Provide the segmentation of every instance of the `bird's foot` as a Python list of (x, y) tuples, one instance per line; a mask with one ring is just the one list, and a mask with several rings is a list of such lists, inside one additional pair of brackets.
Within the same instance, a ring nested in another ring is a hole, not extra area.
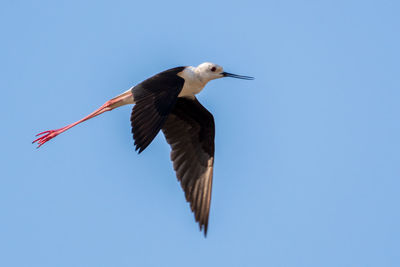
[(59, 128), (61, 129), (51, 130), (45, 131), (38, 134), (35, 136), (41, 136), (32, 142), (32, 143), (36, 143), (38, 144), (37, 148), (38, 148), (50, 140), (55, 137), (59, 134), (64, 131), (64, 128)]

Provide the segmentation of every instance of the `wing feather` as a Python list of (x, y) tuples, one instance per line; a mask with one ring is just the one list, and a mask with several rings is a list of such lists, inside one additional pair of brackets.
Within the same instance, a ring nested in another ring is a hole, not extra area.
[(214, 156), (214, 143), (215, 129), (214, 120), (212, 114), (199, 103), (196, 99), (178, 98), (173, 109), (164, 124), (162, 129), (167, 141), (171, 147), (171, 158), (177, 177), (180, 182), (185, 194), (186, 199), (190, 204), (191, 209), (194, 213), (195, 219), (199, 224), (200, 230), (204, 230), (204, 234), (207, 235), (211, 198)]
[(135, 149), (140, 153), (149, 145), (159, 132), (168, 116), (174, 106), (178, 96), (184, 85), (184, 79), (176, 74), (180, 72), (185, 68), (183, 67), (178, 67), (160, 73), (144, 81), (131, 89), (136, 103), (132, 111), (131, 118), (132, 132), (134, 140)]

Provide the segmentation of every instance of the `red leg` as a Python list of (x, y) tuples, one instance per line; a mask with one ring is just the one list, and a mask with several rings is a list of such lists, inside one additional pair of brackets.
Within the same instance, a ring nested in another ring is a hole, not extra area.
[(118, 96), (108, 101), (99, 108), (87, 116), (80, 120), (64, 127), (59, 129), (45, 131), (35, 135), (39, 137), (31, 143), (38, 143), (38, 148), (53, 138), (65, 131), (73, 127), (78, 124), (97, 116), (105, 112), (124, 105), (129, 104), (134, 104), (134, 100), (130, 88), (129, 90)]

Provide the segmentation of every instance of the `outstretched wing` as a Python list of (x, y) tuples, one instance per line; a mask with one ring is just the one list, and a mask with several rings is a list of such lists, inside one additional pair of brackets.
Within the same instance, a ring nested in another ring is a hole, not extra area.
[(195, 219), (199, 224), (201, 231), (204, 226), (204, 234), (207, 235), (208, 221), (210, 208), (212, 185), (214, 154), (214, 144), (215, 130), (214, 119), (211, 113), (200, 104), (197, 99), (178, 98), (175, 105), (162, 128), (164, 134), (172, 149), (171, 154), (171, 158), (178, 179), (185, 193), (186, 199), (190, 204), (191, 208), (195, 215)]
[(135, 148), (140, 153), (149, 145), (159, 132), (165, 121), (175, 104), (178, 96), (182, 89), (184, 84), (184, 79), (176, 75), (180, 72), (183, 71), (185, 67), (178, 67), (160, 73), (144, 81), (133, 88), (132, 91), (136, 104), (133, 108), (131, 116), (131, 120), (132, 132), (134, 140)]

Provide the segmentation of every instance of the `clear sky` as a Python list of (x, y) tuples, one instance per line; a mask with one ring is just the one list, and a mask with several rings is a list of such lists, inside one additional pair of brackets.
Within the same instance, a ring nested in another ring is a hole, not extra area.
[[(0, 246), (0, 266), (52, 267), (105, 266), (274, 266), (335, 267), (400, 266), (400, 122), (400, 67), (400, 2), (383, 0), (279, 1), (33, 1), (2, 0), (0, 6), (0, 77), (2, 97), (1, 105)], [(204, 238), (200, 232), (173, 171), (169, 156), (169, 147), (161, 133), (142, 155), (135, 154), (130, 128), (130, 105), (120, 108), (73, 128), (37, 150), (31, 142), (37, 132), (61, 127), (83, 117), (111, 98), (155, 73), (175, 66), (200, 64), (206, 60), (220, 64), (229, 72), (257, 77), (254, 81), (223, 79), (212, 81), (198, 97), (202, 104), (213, 113), (216, 121), (216, 148), (214, 182), (208, 237)]]

